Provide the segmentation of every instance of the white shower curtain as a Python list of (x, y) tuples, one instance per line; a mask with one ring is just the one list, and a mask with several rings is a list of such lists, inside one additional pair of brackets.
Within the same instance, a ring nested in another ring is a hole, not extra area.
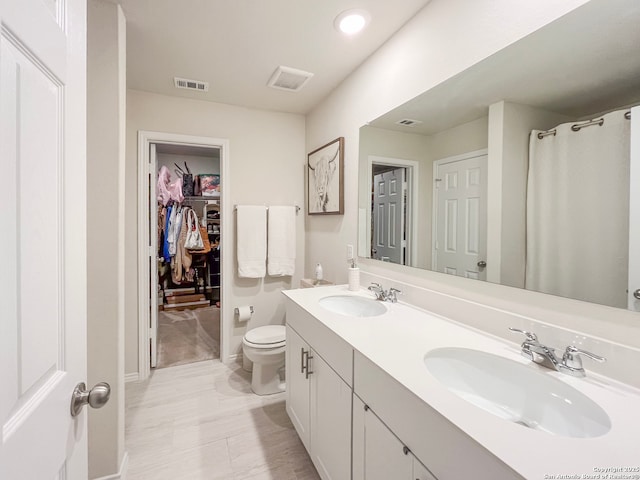
[(584, 127), (575, 133), (571, 128), (577, 121), (556, 126), (556, 134), (538, 138), (539, 131), (531, 132), (527, 200), (526, 289), (618, 307), (627, 307), (629, 204), (630, 121), (624, 118), (624, 110), (603, 115), (604, 124)]

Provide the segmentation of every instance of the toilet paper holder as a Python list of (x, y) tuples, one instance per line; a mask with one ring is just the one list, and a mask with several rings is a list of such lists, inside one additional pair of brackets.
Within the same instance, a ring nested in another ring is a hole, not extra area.
[[(239, 308), (237, 307), (234, 308), (234, 313), (235, 315), (239, 315)], [(253, 306), (249, 306), (249, 308), (252, 315), (254, 312), (254, 308)]]

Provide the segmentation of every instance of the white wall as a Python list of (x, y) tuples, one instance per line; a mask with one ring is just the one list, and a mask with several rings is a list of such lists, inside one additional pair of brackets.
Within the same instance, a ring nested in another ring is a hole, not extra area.
[(358, 132), (361, 126), (543, 26), (587, 1), (583, 0), (520, 2), (509, 0), (484, 0), (471, 2), (463, 0), (433, 0), (353, 73), (307, 116), (306, 144), (308, 152), (340, 136), (345, 137), (345, 215), (306, 217), (306, 268), (309, 275), (316, 262), (322, 262), (328, 277), (344, 284), (347, 279), (346, 265), (343, 256), (334, 253), (344, 251), (346, 243), (357, 244)]
[[(228, 139), (230, 143), (230, 183), (221, 178), (222, 188), (229, 189), (232, 204), (285, 205), (304, 205), (305, 119), (300, 115), (271, 112), (202, 101), (164, 96), (129, 89), (127, 97), (127, 143), (126, 168), (127, 172), (126, 195), (127, 208), (126, 271), (127, 286), (126, 309), (126, 373), (138, 372), (137, 220), (136, 216), (137, 200), (137, 134), (139, 130), (154, 131)], [(292, 277), (267, 277), (263, 280), (243, 279), (236, 277), (235, 228), (228, 232), (223, 232), (222, 248), (230, 248), (234, 265), (233, 278), (223, 278), (223, 288), (229, 289), (230, 305), (223, 306), (224, 321), (231, 335), (231, 355), (241, 351), (241, 341), (247, 325), (238, 323), (233, 317), (233, 307), (252, 304), (256, 311), (247, 328), (268, 324), (283, 324), (284, 312), (280, 291), (298, 285), (303, 272), (304, 256), (304, 216), (302, 211), (298, 216), (296, 274)]]
[(124, 455), (124, 364), (123, 335), (124, 323), (123, 268), (124, 262), (122, 217), (124, 212), (122, 183), (124, 160), (124, 133), (126, 82), (126, 30), (125, 19), (120, 6), (98, 0), (90, 0), (88, 4), (87, 119), (87, 310), (88, 386), (104, 381), (111, 385), (111, 399), (102, 409), (88, 409), (89, 478), (95, 478), (119, 473)]

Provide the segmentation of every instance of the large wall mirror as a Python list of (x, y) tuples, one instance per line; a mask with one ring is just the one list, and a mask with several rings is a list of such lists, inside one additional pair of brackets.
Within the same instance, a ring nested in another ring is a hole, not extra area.
[(635, 308), (634, 290), (639, 289), (640, 236), (633, 227), (640, 222), (640, 152), (631, 153), (640, 117), (640, 6), (637, 0), (593, 0), (417, 97), (361, 127), (359, 163), (359, 256), (623, 308)]

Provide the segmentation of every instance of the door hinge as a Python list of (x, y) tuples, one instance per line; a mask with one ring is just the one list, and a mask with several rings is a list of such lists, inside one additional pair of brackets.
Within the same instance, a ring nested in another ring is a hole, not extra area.
[(148, 255), (149, 257), (153, 257), (154, 253), (154, 249), (153, 246), (149, 245), (148, 248)]

